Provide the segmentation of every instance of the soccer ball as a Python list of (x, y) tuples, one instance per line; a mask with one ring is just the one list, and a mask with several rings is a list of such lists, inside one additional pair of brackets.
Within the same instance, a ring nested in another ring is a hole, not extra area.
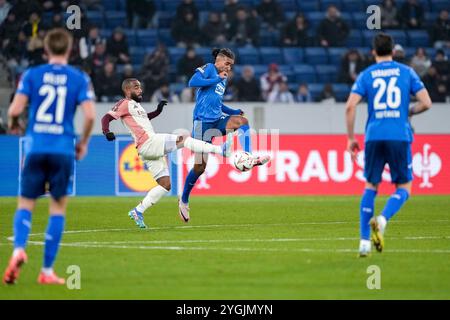
[(253, 157), (250, 153), (242, 151), (240, 151), (234, 154), (234, 166), (240, 171), (244, 172), (249, 170), (252, 169), (253, 165)]

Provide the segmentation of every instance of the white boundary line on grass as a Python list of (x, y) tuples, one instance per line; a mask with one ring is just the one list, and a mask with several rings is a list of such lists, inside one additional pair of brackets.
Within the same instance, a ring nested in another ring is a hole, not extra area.
[[(258, 224), (221, 224), (199, 225), (178, 226), (158, 227), (151, 227), (144, 230), (140, 230), (136, 228), (112, 228), (85, 230), (69, 230), (64, 232), (64, 234), (90, 233), (116, 231), (137, 231), (141, 232), (144, 231), (161, 230), (184, 229), (207, 228), (222, 228), (245, 227), (261, 227), (282, 226), (305, 225), (326, 225), (349, 224), (358, 224), (358, 221), (326, 221), (324, 222), (308, 222), (286, 223), (270, 223), (266, 224), (262, 223)], [(398, 224), (407, 223), (411, 223), (415, 221), (409, 220), (407, 221), (393, 221), (392, 223)], [(427, 222), (446, 222), (450, 221), (450, 219), (446, 220), (430, 220)], [(44, 235), (44, 233), (35, 233), (28, 236), (39, 236)]]
[[(327, 249), (305, 248), (258, 248), (228, 247), (192, 247), (170, 246), (140, 246), (118, 245), (100, 245), (76, 243), (61, 243), (61, 246), (70, 247), (92, 248), (113, 249), (128, 249), (151, 250), (183, 251), (217, 251), (240, 252), (296, 252), (327, 253), (354, 253), (358, 250), (352, 249)], [(422, 253), (445, 254), (450, 254), (450, 250), (442, 249), (423, 250), (413, 249), (391, 249), (385, 252), (388, 253)], [(36, 245), (43, 245), (45, 242), (37, 241), (30, 241), (29, 244)]]

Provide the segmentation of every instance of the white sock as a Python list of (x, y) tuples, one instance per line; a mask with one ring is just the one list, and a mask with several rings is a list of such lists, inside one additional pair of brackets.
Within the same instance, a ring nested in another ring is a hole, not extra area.
[(20, 253), (18, 252), (24, 251), (24, 248), (15, 248), (13, 252), (13, 256), (15, 257)]
[(386, 219), (383, 215), (379, 215), (377, 218), (377, 221), (380, 227), (380, 230), (382, 234), (384, 234), (387, 223)]
[(371, 244), (370, 240), (362, 239), (360, 241), (360, 250), (362, 249), (366, 249), (370, 251), (371, 245)]
[(164, 195), (168, 193), (168, 190), (159, 185), (156, 186), (150, 190), (144, 198), (136, 207), (137, 210), (142, 213), (150, 207), (158, 202)]
[(185, 147), (190, 150), (197, 153), (211, 153), (222, 154), (222, 147), (220, 146), (215, 145), (199, 140), (189, 137), (185, 139), (184, 146)]
[(42, 268), (41, 271), (42, 272), (47, 276), (50, 276), (53, 272), (53, 268)]

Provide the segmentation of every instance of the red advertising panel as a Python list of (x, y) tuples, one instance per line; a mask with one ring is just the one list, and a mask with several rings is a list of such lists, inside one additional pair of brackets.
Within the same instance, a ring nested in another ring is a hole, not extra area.
[[(260, 146), (256, 153), (265, 154), (270, 153), (273, 158), (269, 165), (257, 167), (250, 171), (244, 172), (237, 171), (232, 164), (232, 159), (224, 164), (223, 159), (214, 155), (210, 156), (205, 174), (201, 176), (193, 191), (193, 195), (264, 195), (359, 195), (364, 186), (363, 172), (364, 162), (363, 150), (359, 153), (357, 162), (352, 162), (350, 155), (345, 151), (346, 143), (346, 135), (281, 135), (275, 138), (271, 136), (267, 141), (266, 136), (253, 137), (254, 145)], [(413, 186), (413, 194), (450, 194), (450, 135), (416, 135), (412, 148), (414, 181)], [(186, 150), (183, 154), (183, 166), (179, 178), (184, 179), (193, 162), (193, 155)], [(387, 166), (383, 175), (383, 182), (380, 190), (381, 194), (391, 193), (393, 188), (390, 182), (389, 168)], [(359, 135), (358, 139), (363, 147), (363, 137)]]

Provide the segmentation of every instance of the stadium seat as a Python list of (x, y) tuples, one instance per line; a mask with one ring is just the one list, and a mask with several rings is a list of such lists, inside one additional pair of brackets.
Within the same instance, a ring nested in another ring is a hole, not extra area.
[(277, 0), (277, 3), (282, 7), (284, 12), (289, 11), (296, 11), (298, 10), (296, 1), (294, 0)]
[(164, 5), (163, 10), (166, 12), (170, 12), (175, 13), (177, 9), (177, 8), (181, 1), (179, 0), (164, 0)]
[(186, 49), (184, 48), (174, 47), (170, 47), (169, 49), (168, 47), (170, 63), (176, 65), (176, 64), (181, 57), (185, 54)]
[(408, 32), (409, 44), (410, 46), (417, 47), (426, 47), (430, 45), (430, 41), (428, 32), (424, 30), (409, 30)]
[(411, 59), (412, 57), (415, 53), (417, 49), (418, 48), (412, 47), (404, 47), (405, 55), (407, 59)]
[(367, 27), (367, 21), (368, 15), (364, 12), (354, 12), (352, 14), (352, 18), (353, 22), (352, 24), (353, 28), (358, 29), (363, 29)]
[(93, 24), (98, 27), (100, 27), (100, 28), (104, 26), (104, 18), (102, 12), (98, 11), (87, 11), (86, 14), (87, 19)]
[(123, 30), (127, 40), (129, 46), (137, 46), (141, 45), (138, 41), (136, 37), (136, 33), (134, 29), (125, 29)]
[(308, 12), (319, 11), (320, 9), (319, 1), (313, 0), (297, 0), (297, 5), (300, 12)]
[[(379, 31), (377, 30), (363, 30), (362, 33), (364, 41), (364, 44), (359, 45), (361, 46), (365, 45), (363, 46), (371, 47), (373, 38)], [(398, 31), (403, 33), (404, 36), (404, 32), (400, 30), (395, 30), (393, 31)], [(406, 40), (406, 36), (404, 39)]]
[(360, 0), (341, 0), (342, 2), (342, 9), (343, 11), (352, 12), (365, 12), (365, 11), (367, 7), (364, 6), (364, 2)]
[(104, 0), (102, 2), (102, 6), (105, 11), (114, 11), (123, 9), (125, 8), (121, 8), (120, 4), (118, 1)]
[(259, 80), (259, 79), (262, 75), (268, 71), (268, 66), (266, 65), (253, 65), (254, 70), (255, 78)]
[(105, 14), (106, 20), (106, 26), (109, 28), (115, 28), (119, 26), (122, 27), (126, 27), (127, 23), (126, 13), (123, 11), (107, 11)]
[(155, 7), (157, 11), (163, 11), (164, 9), (164, 0), (154, 0)]
[(302, 82), (308, 83), (312, 83), (316, 81), (316, 73), (314, 67), (308, 64), (302, 64), (298, 65), (294, 65), (294, 72), (296, 76), (296, 81), (299, 83), (304, 83)]
[[(392, 30), (389, 29), (385, 30), (385, 32), (392, 36), (394, 40), (394, 43), (399, 44), (403, 46), (406, 46), (407, 44), (407, 40), (406, 33), (402, 30)], [(370, 45), (371, 44), (371, 40), (368, 44), (366, 41), (366, 45)], [(373, 35), (372, 36), (373, 38)]]
[(220, 12), (223, 11), (224, 7), (224, 1), (222, 0), (210, 0), (208, 1), (209, 7), (212, 11), (216, 11)]
[(270, 31), (262, 29), (260, 31), (260, 45), (263, 46), (275, 46), (279, 45), (280, 35), (279, 31), (276, 30)]
[(238, 48), (238, 63), (241, 64), (259, 64), (260, 62), (259, 52), (257, 49), (250, 47), (244, 47), (242, 48)]
[(279, 71), (287, 77), (288, 83), (297, 81), (296, 80), (296, 75), (293, 70), (291, 66), (292, 65), (283, 64), (285, 65), (279, 65)]
[(203, 26), (208, 20), (208, 16), (210, 12), (208, 11), (200, 11), (199, 13), (199, 17), (198, 22), (199, 20), (199, 26)]
[(171, 30), (169, 29), (159, 29), (158, 32), (158, 41), (162, 42), (164, 44), (168, 47), (175, 46), (176, 44), (171, 35)]
[(144, 46), (155, 46), (157, 42), (157, 30), (155, 29), (141, 29), (136, 32), (137, 38), (139, 45)]
[(183, 89), (186, 88), (186, 84), (177, 82), (175, 83), (171, 83), (169, 86), (171, 92), (176, 94), (179, 95), (180, 95)]
[(325, 16), (324, 12), (320, 11), (316, 11), (314, 12), (309, 12), (305, 13), (306, 18), (310, 26), (310, 28), (315, 30), (319, 25), (322, 20), (323, 20)]
[(428, 27), (428, 28), (433, 26), (437, 19), (439, 15), (439, 13), (437, 12), (425, 12), (424, 17), (425, 22), (425, 26), (423, 27)]
[(201, 57), (204, 61), (206, 63), (214, 62), (212, 60), (212, 49), (208, 47), (200, 47), (195, 49), (197, 55)]
[(137, 46), (131, 46), (129, 49), (129, 51), (131, 59), (133, 65), (136, 64), (142, 64), (144, 59), (144, 57), (147, 51), (146, 48)]
[(304, 59), (306, 63), (314, 65), (319, 64), (327, 64), (328, 62), (328, 55), (326, 49), (321, 47), (309, 47), (305, 48), (305, 59)]
[(341, 12), (341, 18), (342, 18), (344, 22), (346, 22), (349, 28), (355, 28), (355, 26), (353, 26), (353, 22), (351, 14), (347, 12)]
[(340, 10), (342, 10), (342, 5), (341, 0), (322, 0), (320, 1), (321, 5), (321, 10), (325, 12), (330, 5), (334, 5)]
[(361, 31), (357, 29), (351, 29), (346, 41), (346, 46), (351, 47), (356, 47), (361, 46), (364, 44), (363, 39), (361, 33)]
[(280, 49), (277, 47), (261, 47), (260, 50), (261, 63), (266, 64), (275, 63), (279, 64), (283, 64), (284, 62), (283, 56)]
[(336, 97), (336, 100), (339, 102), (345, 102), (347, 99), (350, 92), (350, 86), (346, 84), (333, 84), (332, 86)]
[(288, 11), (284, 13), (285, 17), (285, 20), (288, 21), (292, 21), (295, 17), (297, 14), (297, 12), (295, 11)]
[(171, 11), (169, 12), (168, 12), (163, 11), (158, 13), (158, 27), (161, 28), (171, 28), (172, 21), (174, 18), (175, 13)]
[(340, 65), (343, 57), (346, 53), (349, 50), (346, 48), (336, 48), (330, 47), (329, 49), (328, 47), (329, 62), (330, 64), (338, 66)]
[(324, 84), (318, 83), (308, 83), (308, 88), (310, 93), (313, 100), (314, 101), (318, 100), (319, 97), (324, 88)]
[(300, 64), (304, 62), (303, 55), (303, 49), (301, 48), (296, 47), (294, 48), (283, 48), (282, 51), (283, 57), (286, 64), (294, 65), (295, 64)]
[(337, 78), (338, 67), (334, 65), (316, 65), (316, 69), (317, 79), (320, 82), (325, 82), (323, 83), (330, 82), (334, 82), (338, 79)]
[[(111, 29), (100, 29), (100, 35), (102, 38), (109, 39), (111, 37), (113, 30)], [(133, 46), (131, 45), (133, 44), (129, 43), (130, 46)]]
[(446, 10), (450, 11), (450, 5), (449, 0), (431, 0), (432, 4), (431, 6), (431, 10), (435, 12), (439, 12), (446, 9)]

